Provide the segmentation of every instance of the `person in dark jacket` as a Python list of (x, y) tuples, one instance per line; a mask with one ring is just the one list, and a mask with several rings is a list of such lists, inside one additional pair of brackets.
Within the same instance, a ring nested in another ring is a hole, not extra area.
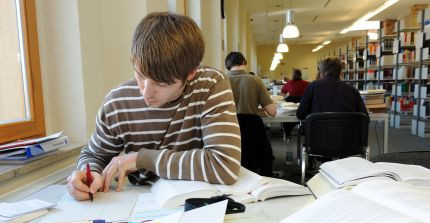
[(310, 113), (325, 112), (362, 112), (368, 115), (368, 113), (364, 103), (357, 89), (350, 85), (341, 81), (340, 76), (342, 68), (342, 65), (338, 58), (327, 58), (319, 64), (321, 79), (311, 82), (307, 88), (300, 102), (296, 115), (299, 119), (304, 120)]

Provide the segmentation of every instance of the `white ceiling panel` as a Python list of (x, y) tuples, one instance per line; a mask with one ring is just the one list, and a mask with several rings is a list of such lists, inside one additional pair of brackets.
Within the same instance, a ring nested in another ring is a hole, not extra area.
[[(300, 37), (295, 39), (286, 39), (287, 44), (318, 44), (326, 40), (336, 40), (357, 35), (357, 32), (352, 32), (342, 35), (339, 32), (350, 25), (356, 20), (368, 12), (373, 10), (384, 3), (387, 0), (246, 0), (246, 11), (250, 16), (254, 38), (258, 45), (276, 45), (279, 40), (279, 36), (285, 24), (285, 13), (288, 9), (292, 9), (295, 14), (294, 21), (300, 31)], [(403, 17), (408, 14), (412, 6), (419, 3), (430, 4), (430, 0), (400, 0), (399, 2), (372, 18), (374, 20), (382, 20), (390, 18), (398, 19)], [(362, 35), (363, 31), (358, 34)]]

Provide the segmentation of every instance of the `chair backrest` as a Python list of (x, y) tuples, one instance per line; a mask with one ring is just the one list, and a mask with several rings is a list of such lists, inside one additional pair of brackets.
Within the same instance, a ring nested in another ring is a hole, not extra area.
[(309, 154), (327, 156), (339, 158), (355, 155), (365, 155), (365, 148), (368, 144), (368, 139), (369, 117), (363, 113), (359, 112), (324, 112), (322, 113), (313, 113), (306, 118), (305, 127), (305, 145), (308, 149), (307, 153)]
[(241, 133), (241, 165), (254, 172), (256, 172), (266, 176), (270, 175), (272, 170), (272, 164), (274, 159), (272, 149), (265, 128), (264, 124), (260, 116), (252, 114), (237, 114), (238, 119)]

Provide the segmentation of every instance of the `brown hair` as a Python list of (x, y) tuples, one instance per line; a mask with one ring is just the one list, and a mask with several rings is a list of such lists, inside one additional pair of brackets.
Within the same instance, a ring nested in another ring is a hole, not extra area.
[(170, 84), (174, 83), (176, 78), (184, 82), (189, 74), (198, 67), (203, 57), (205, 48), (203, 36), (198, 26), (192, 19), (188, 17), (167, 12), (156, 12), (149, 14), (143, 18), (136, 28), (132, 38), (131, 57), (131, 61), (135, 67), (144, 76), (158, 82)]

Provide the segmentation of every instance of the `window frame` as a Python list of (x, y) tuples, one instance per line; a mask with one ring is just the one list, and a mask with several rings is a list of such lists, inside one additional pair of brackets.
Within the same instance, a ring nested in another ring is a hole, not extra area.
[(22, 23), (22, 30), (26, 65), (27, 74), (26, 74), (28, 86), (31, 120), (9, 123), (0, 125), (0, 143), (2, 143), (24, 138), (45, 136), (45, 124), (43, 100), (42, 85), (39, 52), (36, 14), (35, 0), (19, 0), (20, 4), (21, 19)]

